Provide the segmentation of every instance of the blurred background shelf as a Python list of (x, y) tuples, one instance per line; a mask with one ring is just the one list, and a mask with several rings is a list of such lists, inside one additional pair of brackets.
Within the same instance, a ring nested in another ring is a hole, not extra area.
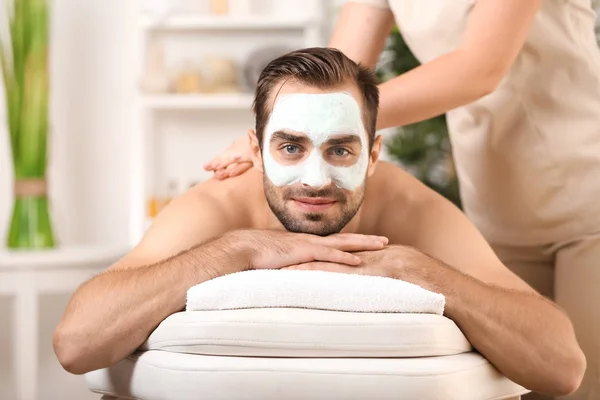
[(187, 30), (276, 30), (286, 29), (297, 30), (304, 29), (313, 22), (307, 18), (292, 18), (275, 15), (229, 16), (199, 15), (173, 15), (162, 18), (151, 17), (146, 15), (142, 16), (140, 23), (143, 29), (160, 31)]
[(176, 1), (150, 0), (135, 17), (137, 86), (136, 101), (131, 108), (136, 110), (135, 127), (126, 137), (132, 151), (128, 153), (129, 199), (129, 230), (130, 244), (138, 243), (152, 220), (153, 211), (149, 204), (167, 204), (169, 199), (181, 193), (193, 182), (201, 182), (212, 177), (212, 172), (204, 170), (203, 165), (254, 126), (253, 102), (255, 86), (260, 72), (271, 59), (295, 49), (327, 45), (331, 21), (342, 2), (319, 0), (217, 0), (206, 1), (188, 0)]
[(253, 102), (253, 94), (249, 93), (233, 93), (231, 94), (192, 94), (188, 95), (180, 94), (152, 95), (146, 95), (143, 99), (143, 104), (147, 109), (160, 110), (195, 109), (214, 109), (237, 110), (250, 110)]

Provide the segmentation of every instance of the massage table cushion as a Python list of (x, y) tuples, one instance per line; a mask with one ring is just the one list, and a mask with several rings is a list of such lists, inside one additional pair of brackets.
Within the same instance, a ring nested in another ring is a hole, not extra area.
[(179, 312), (165, 319), (135, 354), (112, 367), (85, 374), (88, 386), (94, 392), (145, 400), (250, 399), (408, 399), (480, 400), (516, 398), (528, 391), (503, 376), (483, 357), (474, 350), (453, 321), (443, 316), (428, 314), (351, 313), (333, 311), (284, 308)]

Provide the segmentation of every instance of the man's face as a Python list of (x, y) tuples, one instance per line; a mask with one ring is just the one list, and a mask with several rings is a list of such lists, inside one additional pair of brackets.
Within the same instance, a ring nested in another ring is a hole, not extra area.
[(351, 91), (320, 92), (316, 93), (298, 92), (284, 86), (276, 98), (270, 118), (263, 134), (262, 159), (264, 171), (263, 179), (266, 198), (272, 211), (288, 231), (327, 235), (338, 232), (354, 217), (363, 200), (369, 161), (369, 139), (363, 123), (361, 106)]

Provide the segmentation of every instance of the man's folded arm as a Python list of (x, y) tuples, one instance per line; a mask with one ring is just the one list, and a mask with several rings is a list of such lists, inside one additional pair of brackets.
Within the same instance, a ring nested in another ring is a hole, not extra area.
[(142, 344), (156, 326), (169, 315), (182, 310), (185, 306), (186, 292), (190, 287), (223, 274), (222, 266), (231, 266), (243, 261), (235, 260), (235, 252), (229, 250), (234, 244), (225, 236), (219, 237), (226, 231), (218, 204), (209, 197), (198, 198), (190, 195), (178, 198), (162, 212), (139, 244), (130, 253), (103, 272), (81, 285), (72, 297), (54, 333), (53, 342), (55, 352), (60, 363), (69, 372), (79, 374), (110, 366), (129, 355)]
[(572, 325), (566, 314), (553, 303), (533, 291), (518, 289), (511, 289), (501, 285), (483, 282), (455, 268), (448, 266), (434, 274), (427, 274), (427, 284), (421, 285), (431, 290), (444, 294), (446, 298), (445, 315), (454, 321), (475, 348), (507, 377), (529, 389), (551, 396), (563, 396), (573, 393), (581, 383), (586, 364), (585, 358), (577, 343)]
[(419, 198), (408, 225), (418, 226), (408, 244), (444, 264), (443, 268), (428, 268), (425, 264), (419, 269), (423, 285), (428, 289), (442, 293), (446, 296), (446, 315), (454, 320), (474, 347), (481, 353), (507, 377), (533, 390), (556, 396), (565, 395), (576, 390), (580, 383), (586, 367), (586, 360), (579, 346), (571, 323), (566, 313), (555, 304), (542, 296), (502, 264), (481, 234), (460, 210), (435, 192), (423, 191), (424, 195)]

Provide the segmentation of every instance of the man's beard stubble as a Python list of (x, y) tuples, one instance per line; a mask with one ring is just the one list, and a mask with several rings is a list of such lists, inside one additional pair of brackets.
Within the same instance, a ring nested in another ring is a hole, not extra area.
[[(324, 236), (340, 232), (352, 219), (356, 214), (361, 205), (364, 194), (364, 185), (356, 190), (355, 194), (350, 198), (346, 196), (338, 190), (332, 187), (324, 189), (316, 190), (297, 188), (283, 188), (283, 195), (281, 201), (272, 184), (265, 175), (263, 176), (263, 183), (266, 199), (271, 210), (288, 232), (306, 233)], [(325, 213), (304, 213), (302, 217), (295, 217), (286, 209), (285, 202), (299, 197), (313, 198), (322, 197), (336, 201), (339, 208), (340, 215), (335, 220), (331, 219), (327, 220)], [(311, 223), (304, 223), (308, 221)]]

